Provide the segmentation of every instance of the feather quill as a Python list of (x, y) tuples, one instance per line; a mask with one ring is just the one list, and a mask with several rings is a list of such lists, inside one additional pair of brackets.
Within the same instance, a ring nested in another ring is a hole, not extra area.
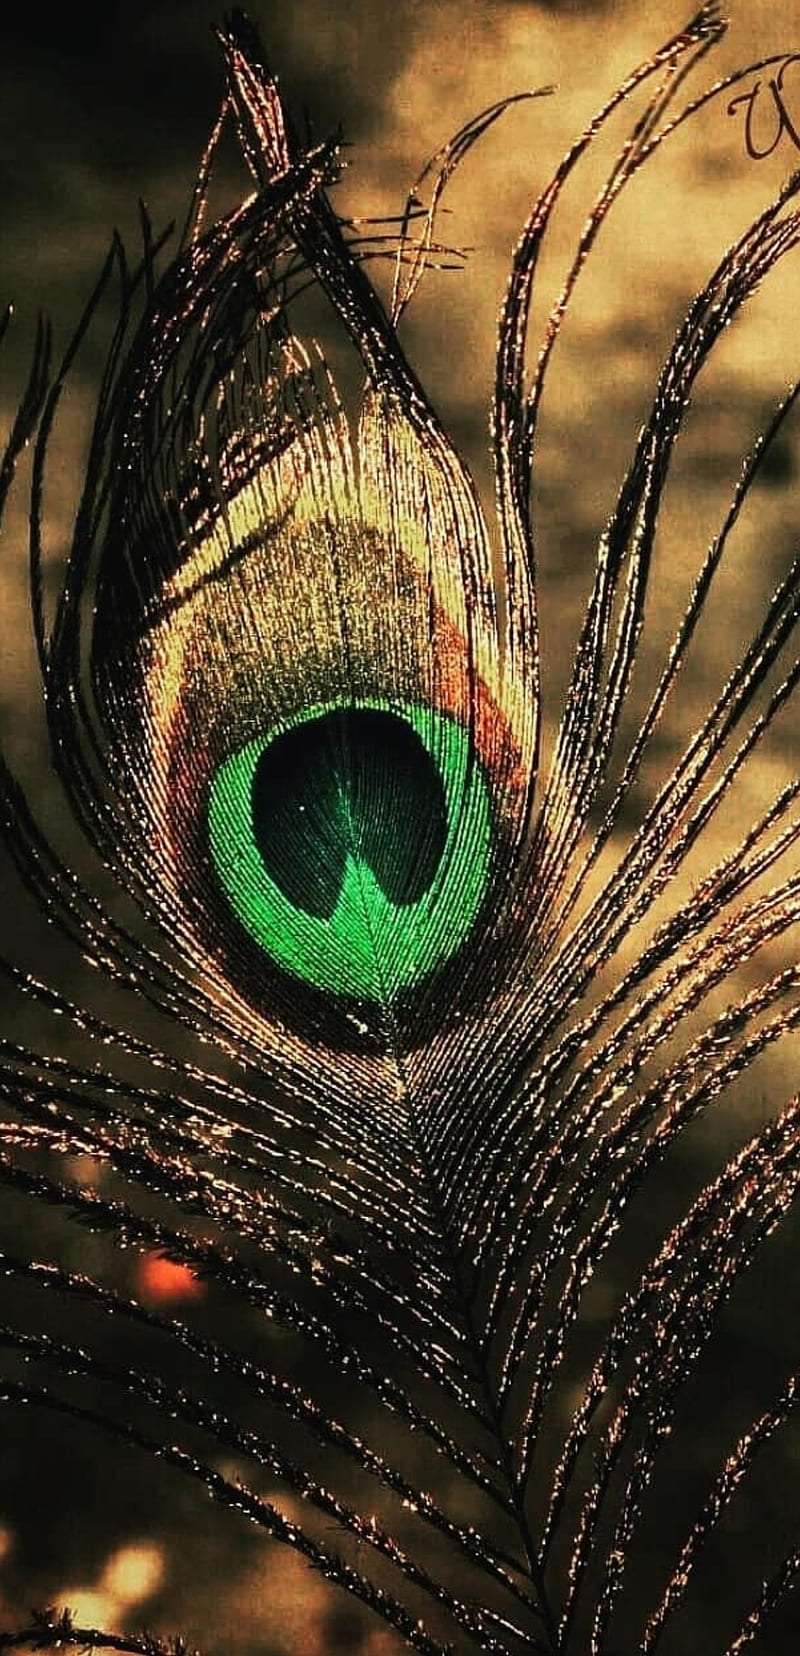
[[(146, 1020), (83, 1004), (4, 959), (9, 989), (75, 1030), (90, 1058), (2, 1042), (2, 1182), (17, 1211), (75, 1217), (106, 1241), (162, 1254), (217, 1287), (221, 1302), (284, 1333), (253, 1351), (234, 1334), (162, 1315), (67, 1263), (6, 1249), (3, 1402), (61, 1416), (165, 1465), (300, 1555), (426, 1656), (652, 1652), (680, 1630), (702, 1555), (761, 1454), (788, 1429), (798, 1381), (789, 1373), (684, 1508), (671, 1554), (639, 1577), (684, 1408), (725, 1301), (791, 1206), (800, 1178), (799, 1104), (791, 1098), (666, 1223), (610, 1316), (591, 1315), (592, 1286), (682, 1135), (800, 1021), (800, 967), (769, 963), (799, 920), (797, 780), (784, 784), (734, 846), (713, 862), (710, 829), (796, 692), (800, 565), (796, 560), (754, 624), (743, 656), (630, 832), (628, 814), (738, 521), (798, 395), (793, 385), (755, 446), (700, 570), (643, 718), (625, 723), (648, 616), (660, 505), (692, 392), (721, 335), (800, 236), (796, 176), (722, 257), (679, 328), (600, 543), (562, 717), (549, 760), (543, 745), (533, 478), (539, 417), (555, 343), (602, 227), (630, 182), (684, 124), (743, 77), (677, 106), (685, 79), (724, 30), (712, 3), (631, 75), (565, 157), (522, 229), (501, 314), (491, 421), (497, 520), (490, 529), (473, 483), (398, 342), (397, 329), (434, 254), (438, 202), (452, 172), (506, 103), (473, 120), (421, 175), (400, 224), (393, 302), (385, 310), (366, 272), (376, 246), (334, 213), (337, 144), (300, 142), (252, 27), (236, 13), (219, 33), (229, 80), (181, 247), (170, 263), (148, 229), (134, 268), (116, 241), (71, 347), (55, 372), (44, 327), (0, 473), (0, 506), (29, 439), (31, 604), (53, 769), (86, 847), (122, 894), (116, 904), (63, 860), (1, 760), (2, 829), (18, 876), (56, 929)], [(75, 354), (114, 283), (119, 297), (64, 582), (51, 623), (42, 598), (42, 485), (52, 429)], [(530, 375), (526, 362), (540, 254), (562, 191), (606, 122), (632, 99), (645, 100), (587, 222)], [(728, 1656), (771, 1636), (799, 1574), (792, 1546), (734, 1623), (720, 1615), (712, 1648)], [(322, 293), (357, 356), (364, 385), (354, 411), (301, 323), (308, 290)], [(223, 122), (233, 125), (255, 193), (209, 226), (207, 188)], [(85, 1629), (51, 1613), (0, 1642), (96, 1644), (165, 1656), (158, 1640)], [(84, 1156), (107, 1175), (97, 1190), (59, 1171)], [(750, 985), (727, 1005), (717, 994), (746, 966)]]

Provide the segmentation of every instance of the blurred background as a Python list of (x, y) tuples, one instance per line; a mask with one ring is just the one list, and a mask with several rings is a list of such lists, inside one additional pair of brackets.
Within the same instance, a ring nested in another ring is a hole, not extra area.
[[(278, 6), (252, 0), (249, 8), (294, 108), (320, 138), (342, 129), (347, 167), (334, 199), (343, 214), (396, 214), (424, 161), (475, 112), (507, 94), (552, 83), (553, 96), (513, 107), (472, 152), (448, 193), (439, 236), (468, 253), (464, 270), (429, 273), (404, 325), (404, 345), (491, 506), (487, 426), (496, 322), (513, 246), (531, 202), (569, 144), (627, 72), (686, 20), (685, 5), (528, 0), (297, 0)], [(15, 5), (0, 24), (0, 299), (16, 310), (0, 385), (0, 422), (12, 418), (40, 309), (66, 345), (115, 228), (135, 244), (141, 196), (157, 227), (182, 218), (223, 87), (212, 24), (221, 15), (216, 0), (86, 0), (44, 18), (36, 8)], [(746, 153), (743, 110), (729, 116), (725, 97), (707, 106), (635, 185), (604, 232), (555, 357), (539, 443), (535, 500), (540, 539), (546, 727), (551, 735), (571, 663), (570, 646), (591, 581), (592, 557), (677, 323), (722, 253), (800, 161), (788, 133), (763, 162)], [(124, 1487), (86, 1434), (45, 1418), (26, 1422), (0, 1416), (0, 1626), (26, 1622), (31, 1605), (69, 1604), (81, 1623), (182, 1632), (208, 1648), (289, 1656), (340, 1651), (389, 1656), (397, 1642), (329, 1592), (284, 1548), (277, 1557), (256, 1535), (188, 1491), (125, 1458)], [(667, 502), (637, 695), (646, 696), (749, 446), (800, 367), (797, 323), (798, 255), (773, 276), (722, 344), (700, 385), (678, 450)], [(726, 677), (798, 539), (797, 444), (790, 432), (775, 449), (654, 757), (659, 776), (691, 722)], [(61, 831), (37, 706), (26, 589), (22, 510), (11, 510), (3, 543), (0, 719), (4, 745), (45, 825)], [(84, 350), (65, 405), (45, 502), (52, 595), (62, 566), (100, 357)], [(798, 1309), (787, 1243), (733, 1319), (722, 1367), (782, 1361)], [(730, 35), (699, 71), (696, 88), (767, 53), (800, 49), (800, 0), (733, 5)], [(626, 128), (623, 116), (558, 215), (545, 261), (531, 351), (596, 188)], [(789, 719), (742, 782), (735, 811), (715, 831), (714, 856), (797, 769), (797, 731)], [(798, 1050), (782, 1049), (739, 1096), (714, 1145), (697, 1142), (698, 1159), (712, 1158), (792, 1091)], [(110, 1278), (157, 1307), (185, 1314), (206, 1290), (156, 1261), (119, 1256)], [(1, 906), (16, 954), (33, 971), (61, 957), (7, 874)], [(738, 1520), (743, 1531), (783, 1511), (785, 1465)], [(105, 1244), (78, 1232), (64, 1255), (74, 1269), (102, 1264)], [(248, 185), (224, 150), (217, 190), (231, 201)], [(800, 63), (787, 71), (784, 94), (800, 128)], [(705, 1656), (702, 1606), (683, 1656)], [(759, 1304), (780, 1276), (783, 1296), (756, 1327)], [(774, 113), (765, 101), (758, 144), (768, 147)], [(32, 1223), (22, 1206), (6, 1212), (7, 1227)], [(46, 1226), (30, 1250), (47, 1252)]]

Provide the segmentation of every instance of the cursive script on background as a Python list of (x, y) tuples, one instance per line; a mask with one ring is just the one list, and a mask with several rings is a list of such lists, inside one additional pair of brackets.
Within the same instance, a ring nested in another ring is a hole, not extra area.
[(733, 117), (740, 108), (744, 108), (744, 136), (747, 153), (754, 160), (762, 160), (773, 154), (785, 135), (796, 149), (800, 150), (800, 131), (790, 112), (783, 80), (790, 65), (800, 62), (800, 52), (785, 57), (776, 74), (765, 80), (758, 78), (748, 92), (739, 95), (728, 104), (728, 114)]

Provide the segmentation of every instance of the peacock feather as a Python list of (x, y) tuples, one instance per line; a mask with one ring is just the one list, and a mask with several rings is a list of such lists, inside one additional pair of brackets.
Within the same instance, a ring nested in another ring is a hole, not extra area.
[[(791, 177), (721, 259), (687, 309), (601, 536), (559, 723), (550, 740), (542, 718), (533, 491), (543, 392), (573, 294), (629, 185), (688, 124), (730, 101), (747, 83), (743, 72), (689, 99), (685, 82), (724, 33), (713, 3), (625, 79), (538, 195), (518, 241), (500, 317), (490, 433), (494, 489), (490, 514), (397, 338), (427, 267), (457, 256), (438, 240), (438, 206), (453, 171), (514, 98), (486, 109), (432, 159), (395, 225), (366, 226), (336, 214), (340, 144), (300, 138), (247, 20), (235, 13), (220, 32), (227, 87), (181, 243), (171, 260), (145, 217), (142, 253), (132, 266), (117, 239), (64, 361), (54, 366), (45, 325), (0, 472), (3, 502), (29, 443), (30, 602), (53, 771), (69, 808), (74, 854), (45, 831), (5, 760), (0, 771), (5, 843), (19, 880), (52, 925), (57, 948), (95, 968), (98, 993), (74, 996), (7, 957), (0, 964), (16, 1019), (2, 1045), (5, 1288), (1, 1396), (9, 1423), (21, 1410), (100, 1436), (123, 1477), (139, 1456), (159, 1491), (182, 1479), (349, 1591), (388, 1629), (389, 1642), (348, 1647), (389, 1651), (403, 1644), (427, 1655), (647, 1656), (794, 1650), (800, 1547), (789, 1529), (790, 1422), (798, 1389), (790, 1338), (750, 1388), (745, 1418), (708, 1398), (710, 1351), (745, 1272), (773, 1248), (800, 1181), (800, 1098), (744, 1109), (747, 1128), (694, 1184), (681, 1175), (680, 1149), (800, 1020), (798, 779), (783, 773), (753, 811), (747, 776), (790, 716), (799, 667), (800, 563), (794, 555), (729, 672), (653, 786), (674, 692), (685, 682), (742, 518), (785, 440), (799, 385), (790, 385), (746, 459), (641, 706), (637, 681), (652, 632), (659, 517), (678, 440), (707, 360), (757, 289), (800, 240), (799, 177)], [(49, 448), (65, 386), (84, 340), (115, 309), (61, 592), (51, 617), (44, 593), (42, 503)], [(600, 129), (622, 114), (630, 130), (598, 193), (529, 367), (540, 264), (566, 184), (590, 162)], [(116, 1246), (167, 1258), (207, 1288), (194, 1313), (172, 1318), (113, 1279)], [(114, 1644), (150, 1656), (168, 1648), (151, 1636), (78, 1626), (48, 1611), (0, 1644)], [(736, 1515), (766, 1460), (786, 1482), (771, 1543), (736, 1546)], [(235, 134), (252, 193), (214, 221), (210, 185), (223, 132)], [(67, 1217), (91, 1235), (90, 1267), (75, 1266)], [(714, 837), (733, 800), (750, 799), (746, 826)], [(25, 1044), (29, 1007), (48, 1020), (49, 1041)], [(37, 1220), (48, 1257), (32, 1258), (19, 1236)], [(394, 289), (381, 299), (369, 275), (394, 260)]]

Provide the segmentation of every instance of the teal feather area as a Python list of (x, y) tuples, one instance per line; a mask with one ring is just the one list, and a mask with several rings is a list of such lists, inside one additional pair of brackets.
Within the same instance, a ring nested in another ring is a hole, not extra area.
[[(663, 523), (712, 370), (778, 271), (797, 268), (800, 177), (790, 172), (718, 251), (641, 399), (628, 462), (600, 517), (586, 592), (571, 539), (559, 571), (576, 627), (545, 630), (539, 458), (578, 301), (617, 214), (687, 130), (702, 134), (763, 65), (693, 90), (726, 29), (710, 3), (624, 79), (543, 186), (532, 161), (531, 201), (510, 259), (486, 401), (490, 487), (475, 479), (413, 363), (411, 317), (435, 285), (431, 266), (463, 262), (442, 240), (442, 195), (518, 95), (474, 117), (424, 168), (402, 212), (378, 223), (338, 215), (342, 141), (300, 135), (255, 29), (237, 12), (218, 31), (226, 86), (181, 240), (156, 239), (145, 215), (138, 261), (116, 240), (62, 363), (44, 323), (0, 472), (0, 507), (27, 496), (30, 608), (51, 774), (63, 819), (46, 821), (0, 756), (0, 821), (12, 878), (46, 935), (48, 971), (33, 972), (21, 938), (3, 943), (0, 971), (13, 1010), (1, 1047), (0, 1422), (32, 1419), (82, 1465), (100, 1465), (109, 1497), (144, 1465), (151, 1516), (175, 1499), (186, 1579), (213, 1575), (218, 1535), (230, 1533), (267, 1601), (292, 1567), (337, 1605), (354, 1655), (491, 1656), (791, 1656), (797, 1647), (796, 1334), (793, 1230), (800, 1173), (800, 1100), (792, 1074), (800, 1014), (800, 780), (794, 770), (800, 561), (783, 524), (773, 556), (764, 491), (791, 447), (798, 388), (791, 317), (785, 317), (785, 388), (734, 465), (726, 502), (709, 482), (711, 530), (683, 516), (679, 568), (664, 570)], [(63, 406), (83, 349), (105, 330), (105, 351), (68, 553), (51, 613), (44, 512)], [(181, 1656), (180, 1640), (76, 1622), (61, 1605), (0, 1634), (0, 1648), (69, 1644)], [(767, 578), (736, 587), (737, 639), (712, 630), (744, 529), (755, 522)], [(579, 179), (593, 202), (553, 293), (548, 260), (563, 198)], [(247, 176), (241, 198), (214, 217), (220, 148), (228, 140)], [(773, 1293), (784, 1314), (755, 1352), (735, 1332)], [(589, 441), (582, 405), (561, 431), (575, 447), (574, 491)], [(176, 1316), (151, 1291), (165, 1262), (185, 1295)], [(227, 1597), (207, 1647), (227, 1648)], [(544, 128), (555, 99), (527, 93)], [(691, 703), (688, 731), (670, 720), (681, 695)], [(328, 1647), (308, 1610), (307, 1650)], [(234, 1631), (230, 1649), (268, 1648)]]
[(207, 828), (214, 866), (235, 915), (269, 956), (292, 974), (331, 994), (392, 1005), (403, 988), (422, 980), (454, 955), (469, 935), (487, 885), (492, 831), (489, 785), (470, 749), (467, 732), (426, 708), (403, 706), (397, 711), (381, 705), (352, 703), (305, 712), (297, 724), (244, 746), (221, 765), (210, 787)]

